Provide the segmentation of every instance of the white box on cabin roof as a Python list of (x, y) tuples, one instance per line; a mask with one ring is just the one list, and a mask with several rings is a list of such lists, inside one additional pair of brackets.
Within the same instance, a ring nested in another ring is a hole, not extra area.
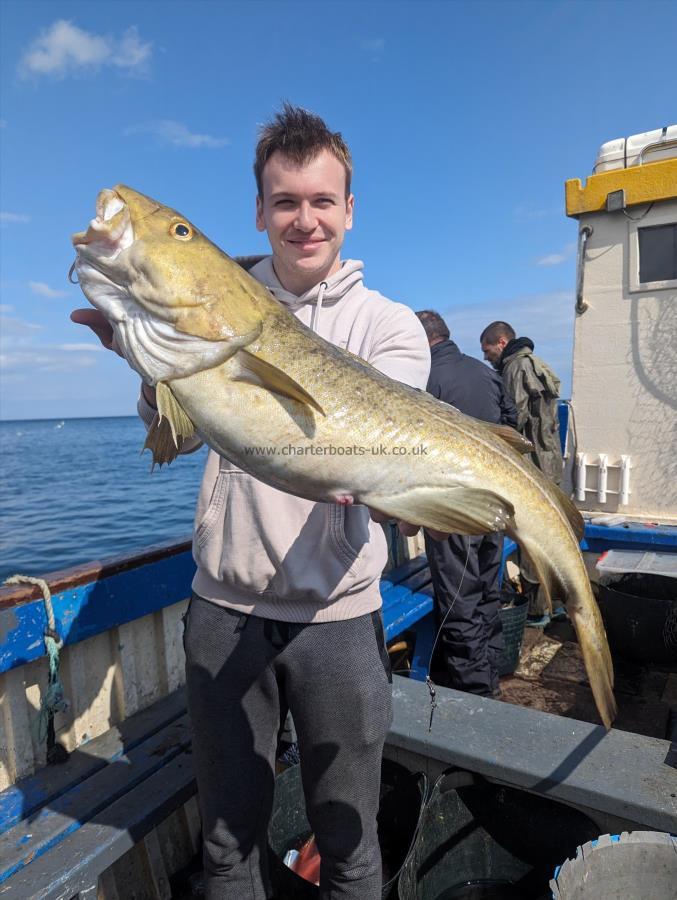
[[(597, 154), (593, 171), (596, 174), (612, 170), (626, 168), (638, 165), (640, 152), (651, 145), (677, 140), (677, 125), (670, 125), (665, 127), (606, 142), (601, 146)], [(663, 147), (655, 147), (645, 152), (642, 162), (646, 164), (677, 156), (677, 146), (669, 146)]]

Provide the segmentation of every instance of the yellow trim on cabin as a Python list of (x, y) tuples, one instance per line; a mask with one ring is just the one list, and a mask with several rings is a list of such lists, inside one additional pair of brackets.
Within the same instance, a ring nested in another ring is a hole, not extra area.
[(657, 201), (677, 198), (677, 160), (672, 158), (640, 166), (618, 169), (591, 175), (584, 186), (578, 178), (565, 181), (566, 211), (567, 216), (575, 217), (584, 213), (604, 211), (606, 207), (606, 198), (609, 193), (624, 189), (628, 206)]

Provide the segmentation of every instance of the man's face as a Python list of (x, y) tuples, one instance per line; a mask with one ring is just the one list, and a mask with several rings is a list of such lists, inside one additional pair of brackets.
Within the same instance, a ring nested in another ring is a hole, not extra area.
[(489, 361), (494, 368), (498, 368), (498, 367), (503, 350), (507, 344), (506, 339), (501, 337), (497, 342), (492, 344), (485, 341), (481, 341), (481, 348), (483, 352), (485, 360)]
[(342, 164), (326, 149), (302, 166), (293, 163), (277, 150), (266, 163), (262, 175), (263, 198), (257, 196), (256, 211), (256, 226), (259, 231), (266, 231), (272, 248), (274, 268), (281, 283), (290, 292), (300, 295), (332, 274), (340, 268), (340, 252), (345, 232), (352, 227), (354, 197), (351, 193), (346, 200), (345, 191), (346, 174)]

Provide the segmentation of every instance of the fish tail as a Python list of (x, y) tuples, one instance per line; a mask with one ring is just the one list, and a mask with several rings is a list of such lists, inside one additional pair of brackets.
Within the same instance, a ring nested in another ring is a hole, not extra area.
[[(617, 712), (617, 708), (613, 690), (613, 669), (607, 646), (600, 648), (596, 642), (585, 618), (579, 612), (574, 611), (571, 617), (575, 629), (597, 709), (605, 727), (609, 730)], [(600, 655), (602, 664), (600, 666)]]
[(598, 712), (606, 728), (610, 728), (617, 711), (613, 690), (614, 678), (613, 664), (602, 619), (582, 559), (575, 560), (577, 570), (574, 578), (565, 581), (560, 571), (553, 567), (549, 558), (538, 545), (530, 545), (526, 550), (552, 608), (554, 599), (563, 598), (571, 621), (574, 626)]

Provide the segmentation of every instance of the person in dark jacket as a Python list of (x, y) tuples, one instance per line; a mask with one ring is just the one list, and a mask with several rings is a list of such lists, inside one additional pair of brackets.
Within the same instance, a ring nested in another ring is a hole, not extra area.
[[(425, 534), (425, 542), (435, 595), (435, 607), (444, 662), (444, 678), (435, 678), (453, 688), (485, 696), (499, 696), (497, 663), (502, 647), (500, 612), (499, 576), (502, 555), (503, 535), (450, 535), (446, 541), (435, 541)], [(431, 350), (431, 370), (427, 386), (428, 392), (466, 414), (489, 422), (517, 426), (517, 411), (499, 376), (481, 361), (463, 354), (451, 339), (448, 327), (437, 312), (427, 310), (416, 312), (427, 334)]]

